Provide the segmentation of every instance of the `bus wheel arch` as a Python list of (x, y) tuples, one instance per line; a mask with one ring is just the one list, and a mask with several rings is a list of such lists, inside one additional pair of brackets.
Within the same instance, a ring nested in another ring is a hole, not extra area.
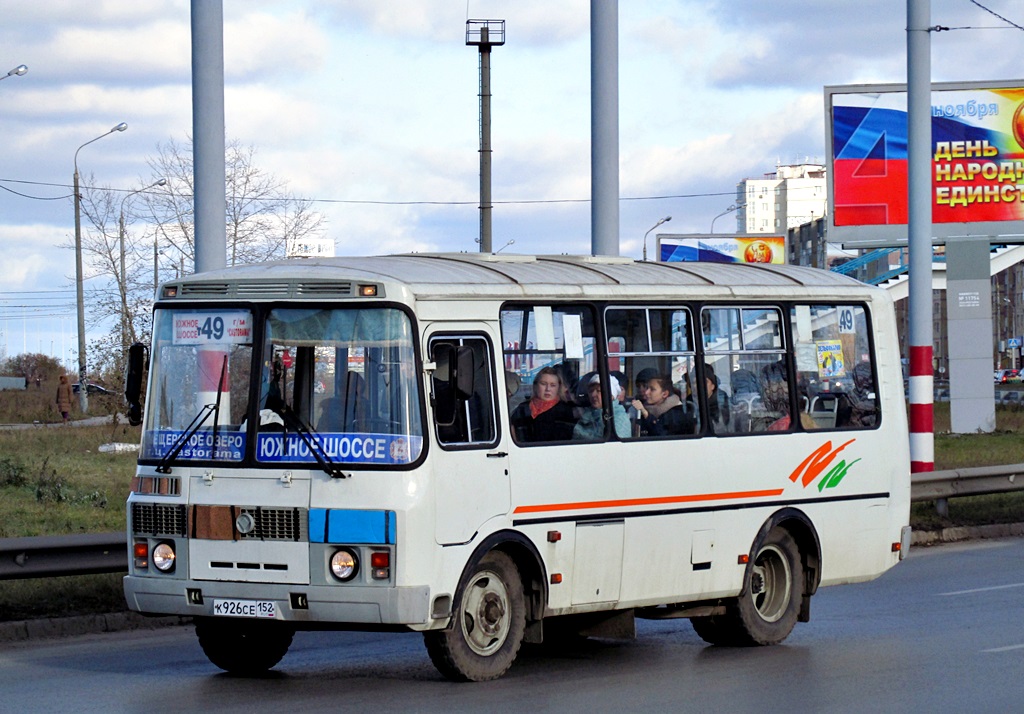
[(691, 618), (691, 623), (698, 635), (711, 644), (729, 646), (777, 645), (788, 636), (797, 622), (809, 619), (809, 601), (820, 579), (820, 548), (816, 531), (808, 518), (799, 509), (787, 508), (777, 512), (763, 524), (753, 541), (744, 573), (742, 586), (738, 596), (727, 602), (725, 614)]
[[(801, 562), (802, 576), (802, 594), (798, 618), (798, 622), (808, 622), (810, 618), (810, 598), (816, 593), (821, 577), (821, 547), (817, 531), (809, 517), (800, 509), (788, 507), (776, 512), (763, 524), (756, 537), (751, 549), (751, 559), (760, 548), (772, 531), (777, 528), (784, 529), (794, 540), (798, 549)], [(744, 579), (744, 592), (749, 584), (751, 563), (748, 563)]]
[(488, 681), (502, 676), (513, 663), (523, 642), (527, 639), (527, 630), (542, 617), (546, 595), (543, 585), (543, 570), (538, 556), (530, 543), (518, 533), (506, 532), (491, 535), (477, 547), (465, 566), (453, 599), (452, 617), (446, 629), (424, 632), (424, 641), (432, 663), (446, 677), (455, 681)]

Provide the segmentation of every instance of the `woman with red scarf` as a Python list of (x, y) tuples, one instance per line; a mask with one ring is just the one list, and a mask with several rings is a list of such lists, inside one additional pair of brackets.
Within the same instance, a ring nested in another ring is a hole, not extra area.
[(533, 385), (533, 395), (514, 409), (511, 416), (511, 421), (516, 440), (527, 442), (554, 441), (567, 441), (571, 439), (575, 423), (573, 408), (565, 399), (567, 388), (559, 372), (554, 367), (544, 367), (537, 373)]

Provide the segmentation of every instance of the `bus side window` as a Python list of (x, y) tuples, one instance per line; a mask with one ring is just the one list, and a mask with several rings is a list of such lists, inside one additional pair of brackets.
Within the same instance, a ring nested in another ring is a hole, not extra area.
[(609, 349), (608, 362), (609, 373), (622, 375), (622, 403), (630, 422), (631, 437), (641, 438), (676, 437), (693, 435), (700, 432), (700, 410), (697, 402), (699, 390), (695, 388), (697, 374), (690, 311), (684, 307), (610, 306), (604, 314)]
[(438, 442), (444, 446), (490, 446), (496, 442), (495, 384), (490, 345), (484, 337), (444, 337), (431, 340), (430, 353), (438, 364), (431, 380), (431, 396), (435, 411), (435, 425)]
[(878, 424), (879, 416), (873, 353), (867, 312), (862, 306), (845, 304), (816, 304), (812, 305), (796, 305), (791, 308), (791, 319), (797, 370), (797, 381), (802, 405), (812, 420), (814, 429), (855, 428), (872, 428)]

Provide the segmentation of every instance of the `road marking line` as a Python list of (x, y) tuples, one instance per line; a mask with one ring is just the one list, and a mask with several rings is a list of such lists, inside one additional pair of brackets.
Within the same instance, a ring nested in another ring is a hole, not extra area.
[(948, 596), (968, 594), (998, 590), (1024, 587), (1024, 583), (1011, 584), (972, 589), (942, 593), (939, 593), (940, 596)]
[(1015, 650), (1024, 649), (1024, 644), (1019, 644), (1017, 645), (1007, 646), (996, 648), (981, 650), (982, 653), (1000, 653)]

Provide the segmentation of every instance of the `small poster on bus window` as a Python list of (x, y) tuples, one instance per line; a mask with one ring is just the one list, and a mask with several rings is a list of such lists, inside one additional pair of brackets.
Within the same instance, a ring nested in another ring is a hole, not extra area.
[(173, 317), (173, 345), (215, 345), (252, 344), (252, 325), (250, 313), (246, 311), (227, 311), (225, 312), (174, 312)]
[(825, 340), (816, 342), (818, 370), (819, 377), (826, 378), (843, 377), (846, 373), (842, 344), (840, 340)]

